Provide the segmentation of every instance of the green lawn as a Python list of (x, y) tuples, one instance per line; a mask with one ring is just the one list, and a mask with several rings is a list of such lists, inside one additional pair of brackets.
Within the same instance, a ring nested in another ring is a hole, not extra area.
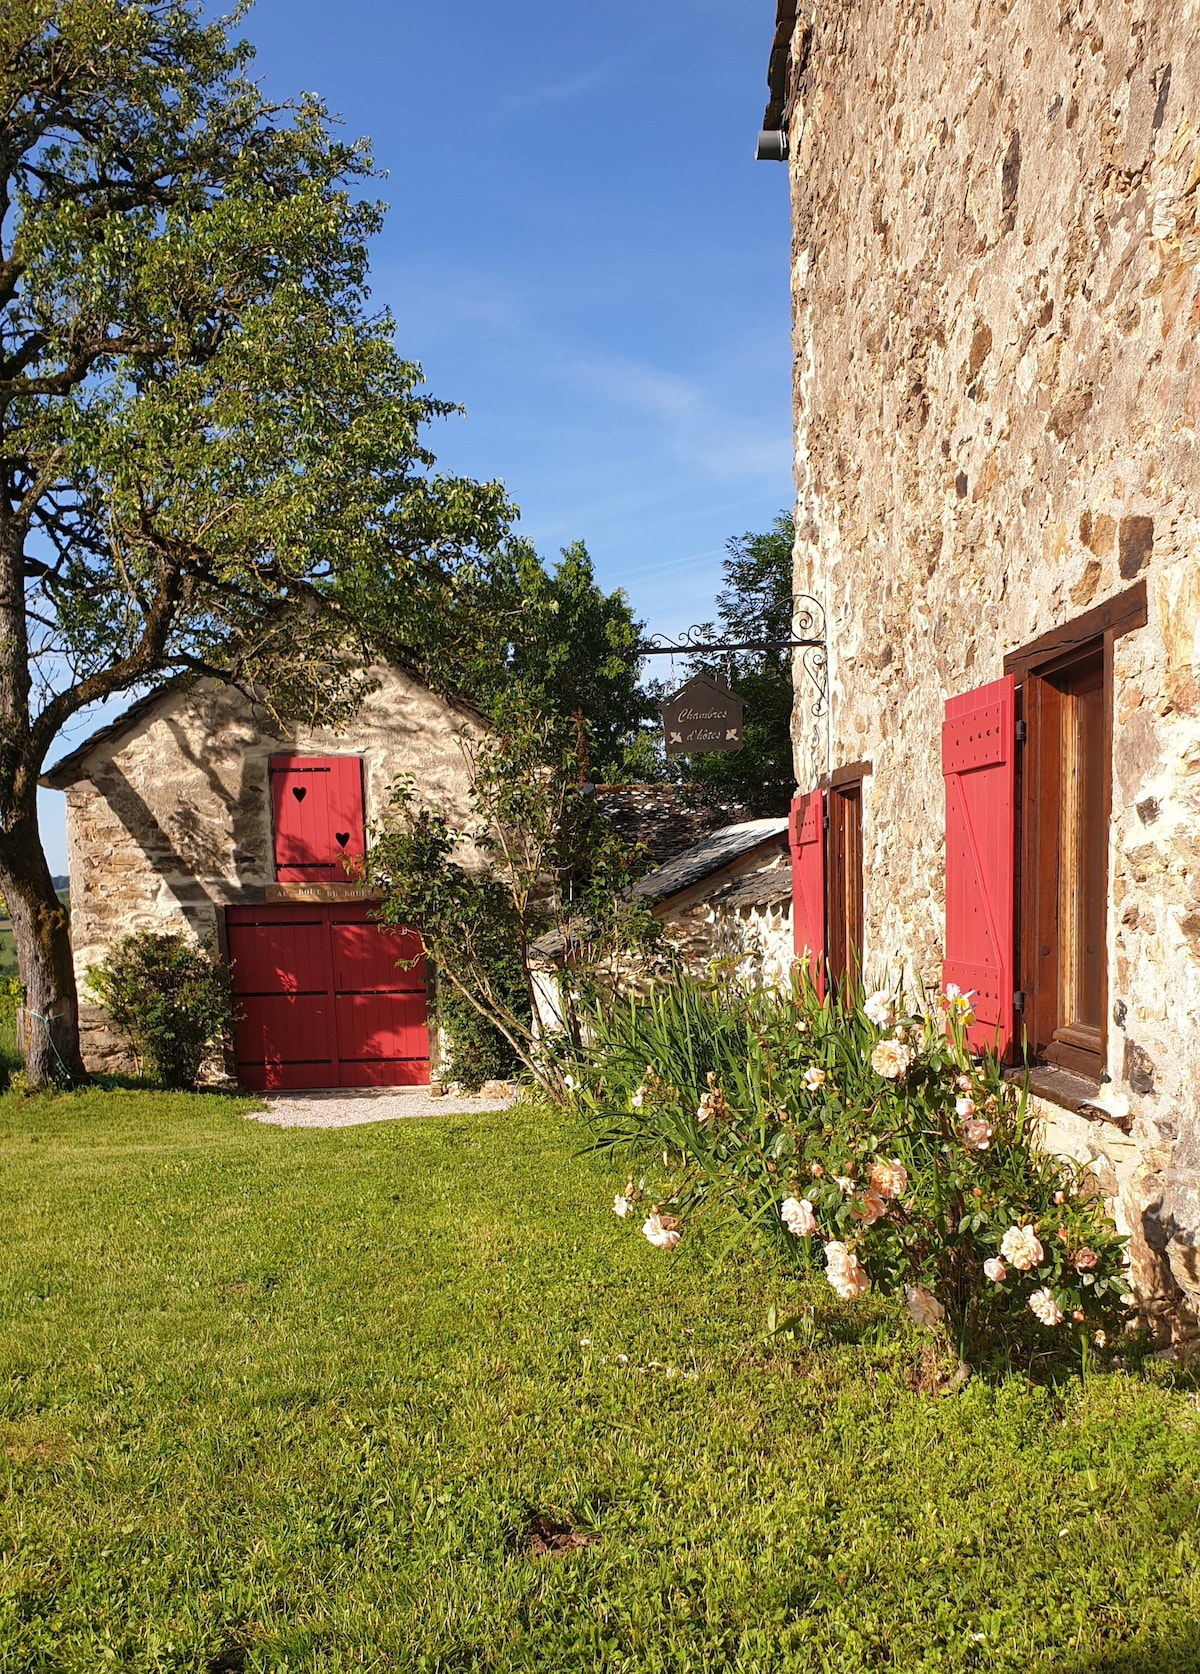
[[(234, 1100), (97, 1092), (55, 1101), (0, 1100), (0, 1359), (0, 1665), (5, 1670), (376, 1670), (717, 1671), (1001, 1670), (1171, 1674), (1200, 1669), (1200, 1418), (1194, 1384), (1167, 1366), (1038, 1388), (1019, 1378), (940, 1399), (918, 1393), (922, 1340), (885, 1304), (844, 1308), (823, 1285), (808, 1293), (738, 1263), (715, 1270), (693, 1245), (664, 1257), (609, 1212), (614, 1180), (561, 1119), (533, 1113), (415, 1121), (329, 1133), (282, 1131), (244, 1121)], [(598, 1537), (564, 1556), (531, 1556), (520, 1537), (538, 1512)], [(796, 1341), (767, 1345), (763, 1325), (769, 1305), (812, 1310)]]

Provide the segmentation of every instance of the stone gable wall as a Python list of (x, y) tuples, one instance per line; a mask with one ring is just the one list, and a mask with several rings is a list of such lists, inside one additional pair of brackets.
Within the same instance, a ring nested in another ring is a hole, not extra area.
[(1200, 1297), (1200, 157), (1200, 4), (943, 0), (855, 4), (801, 6), (795, 35), (791, 151), (797, 508), (796, 587), (825, 601), (830, 629), (831, 717), (815, 727), (801, 698), (795, 720), (799, 786), (809, 788), (832, 766), (868, 757), (875, 767), (864, 793), (867, 960), (904, 957), (916, 972), (936, 975), (942, 953), (944, 806), (938, 747), (944, 699), (1001, 675), (1005, 655), (1144, 577), (1149, 593), (1149, 626), (1116, 642), (1109, 935), (1109, 1072), (1134, 1109), (1131, 1139), (1076, 1118), (1067, 1137), (1108, 1169), (1134, 1237), (1135, 1272), (1144, 1295)]
[(367, 696), (353, 724), (339, 733), (307, 727), (281, 738), (266, 715), (235, 689), (210, 679), (169, 695), (119, 738), (100, 743), (86, 760), (82, 776), (66, 792), (73, 945), (87, 1060), (93, 1069), (119, 1068), (124, 1049), (104, 1026), (102, 1012), (87, 1003), (86, 972), (120, 936), (142, 930), (170, 930), (186, 925), (205, 939), (223, 937), (223, 907), (233, 902), (260, 901), (265, 884), (274, 882), (272, 820), (268, 774), (269, 757), (279, 753), (358, 754), (364, 758), (365, 813), (368, 826), (385, 816), (391, 779), (400, 772), (413, 776), (420, 798), (462, 823), (470, 812), (467, 767), (459, 736), (464, 726), (477, 737), (480, 725), (408, 676), (391, 669), (379, 671), (379, 687)]

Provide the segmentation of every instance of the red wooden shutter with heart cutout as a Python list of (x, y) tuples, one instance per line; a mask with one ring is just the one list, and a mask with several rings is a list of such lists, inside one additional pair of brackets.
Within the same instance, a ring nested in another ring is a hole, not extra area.
[(365, 844), (361, 758), (348, 756), (287, 755), (271, 757), (270, 772), (274, 826), (275, 875), (280, 882), (347, 882), (361, 875)]
[(789, 824), (789, 837), (792, 857), (793, 939), (797, 959), (807, 956), (810, 971), (820, 993), (824, 994), (825, 931), (824, 794), (820, 789), (793, 799)]
[(942, 760), (946, 797), (946, 931), (943, 981), (971, 994), (975, 1021), (968, 1033), (973, 1048), (996, 1047), (1002, 1056), (1011, 1053), (1013, 1034), (1015, 841), (1015, 679), (1010, 675), (947, 701), (942, 732)]

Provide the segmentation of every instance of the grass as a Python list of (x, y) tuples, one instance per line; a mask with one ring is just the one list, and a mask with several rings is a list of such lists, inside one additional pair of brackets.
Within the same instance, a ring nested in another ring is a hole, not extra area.
[[(532, 1111), (315, 1132), (244, 1122), (245, 1103), (206, 1096), (95, 1092), (52, 1100), (0, 1100), (0, 1359), (0, 1663), (8, 1674), (55, 1670), (333, 1671), (727, 1671), (997, 1670), (1177, 1674), (1200, 1669), (1199, 1414), (1193, 1385), (1168, 1366), (1040, 1388), (1019, 1377), (938, 1399), (917, 1393), (923, 1340), (884, 1303), (851, 1307), (734, 1262), (716, 1270), (687, 1244), (667, 1258), (609, 1213), (613, 1182), (562, 1118)], [(520, 1536), (536, 1513), (599, 1538), (562, 1556), (530, 1556)], [(763, 1338), (770, 1304), (802, 1317), (793, 1341)]]

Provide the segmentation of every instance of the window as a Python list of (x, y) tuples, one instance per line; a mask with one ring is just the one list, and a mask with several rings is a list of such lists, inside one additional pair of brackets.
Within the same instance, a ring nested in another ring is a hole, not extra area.
[(1021, 1059), (1022, 1036), (1031, 1061), (1098, 1080), (1105, 1066), (1108, 999), (1106, 957), (1114, 641), (1147, 622), (1146, 584), (1140, 583), (1005, 659), (1005, 677), (947, 701), (942, 734), (942, 760), (946, 789), (946, 953), (942, 979), (974, 994), (973, 1046), (998, 1045), (1012, 1061)]
[(1025, 1029), (1031, 1054), (1038, 1060), (1098, 1077), (1103, 1068), (1106, 997), (1107, 859), (1110, 812), (1110, 730), (1103, 640), (1078, 655), (1026, 674), (1020, 692), (1026, 732), (1021, 771), (1021, 884), (1018, 920), (1018, 967)]
[(863, 932), (862, 777), (870, 768), (867, 763), (834, 772), (828, 796), (827, 885), (828, 965), (831, 979), (836, 983), (860, 974)]
[(312, 882), (345, 883), (361, 873), (365, 848), (361, 759), (355, 756), (288, 755), (271, 757), (269, 769), (274, 827), (275, 872), (278, 882)]
[(862, 779), (873, 771), (869, 762), (861, 762), (833, 771), (827, 790), (817, 789), (794, 799), (790, 827), (793, 874), (793, 926), (796, 957), (808, 957), (810, 968), (822, 991), (826, 971), (835, 984), (860, 972), (863, 937)]

